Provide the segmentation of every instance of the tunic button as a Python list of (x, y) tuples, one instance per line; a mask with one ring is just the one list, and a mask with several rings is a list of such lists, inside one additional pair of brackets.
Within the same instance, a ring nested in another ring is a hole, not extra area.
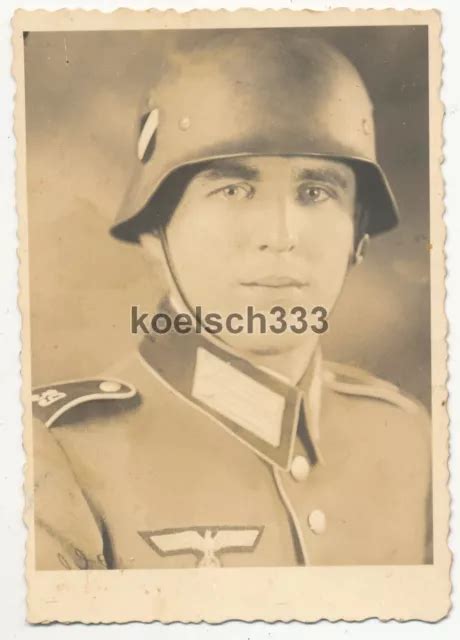
[(316, 509), (309, 514), (308, 519), (308, 523), (309, 527), (314, 534), (319, 534), (323, 533), (326, 529), (326, 517), (323, 511)]
[(305, 457), (298, 455), (293, 459), (290, 470), (291, 474), (296, 481), (302, 481), (306, 479), (310, 471), (310, 467), (309, 463)]
[(101, 391), (109, 393), (114, 393), (120, 391), (121, 387), (121, 384), (115, 381), (104, 381), (100, 383), (99, 388)]
[(189, 117), (187, 116), (183, 116), (179, 121), (179, 128), (183, 131), (185, 131), (189, 129), (191, 124), (191, 121)]

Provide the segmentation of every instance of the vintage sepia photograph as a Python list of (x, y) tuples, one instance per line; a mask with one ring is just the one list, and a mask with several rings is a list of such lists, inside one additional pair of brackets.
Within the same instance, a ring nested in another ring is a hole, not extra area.
[[(445, 380), (442, 206), (439, 167), (440, 130), (438, 17), (432, 12), (330, 12), (313, 16), (285, 11), (276, 17), (250, 12), (194, 13), (188, 21), (176, 14), (133, 15), (21, 14), (16, 20), (16, 53), (24, 84), (17, 97), (17, 127), (23, 126), (22, 290), (25, 439), (28, 456), (28, 570), (31, 619), (99, 621), (284, 618), (311, 619), (328, 616), (326, 603), (307, 612), (299, 598), (333, 581), (337, 590), (350, 569), (359, 591), (372, 593), (381, 576), (413, 597), (405, 618), (425, 609), (429, 617), (446, 608), (448, 588)], [(152, 604), (101, 614), (69, 601), (58, 584), (83, 585), (88, 580), (109, 598), (113, 578), (119, 598), (128, 580), (182, 586), (166, 614)], [(251, 608), (241, 586), (255, 575), (267, 591), (278, 574), (296, 590), (302, 579), (310, 582), (278, 613), (263, 601)], [(379, 596), (347, 597), (338, 610), (359, 620), (366, 615), (405, 616), (404, 611)], [(206, 581), (208, 588), (233, 590), (222, 611), (198, 596)], [(439, 598), (427, 610), (422, 593), (425, 574)], [(174, 601), (188, 600), (189, 613)], [(196, 609), (189, 601), (195, 583)]]

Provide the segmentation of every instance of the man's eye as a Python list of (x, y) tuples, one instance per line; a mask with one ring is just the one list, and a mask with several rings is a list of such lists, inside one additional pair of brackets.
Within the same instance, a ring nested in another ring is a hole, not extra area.
[(242, 183), (244, 184), (236, 184), (228, 185), (222, 188), (216, 190), (209, 195), (215, 194), (220, 196), (228, 200), (234, 200), (236, 201), (246, 199), (250, 199), (254, 194), (254, 189), (248, 184)]
[(304, 185), (299, 188), (298, 193), (298, 198), (301, 203), (306, 204), (313, 204), (325, 202), (327, 200), (336, 197), (334, 193), (322, 187), (311, 185)]

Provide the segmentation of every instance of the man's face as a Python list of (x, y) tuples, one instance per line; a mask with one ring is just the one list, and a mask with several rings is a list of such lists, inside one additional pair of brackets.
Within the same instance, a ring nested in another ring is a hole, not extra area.
[[(292, 307), (301, 306), (309, 311), (318, 304), (331, 311), (341, 290), (353, 248), (355, 203), (355, 175), (350, 167), (338, 161), (311, 157), (246, 157), (214, 161), (190, 181), (166, 231), (170, 254), (181, 287), (191, 307), (201, 306), (204, 313), (216, 312), (224, 317), (236, 312), (246, 316), (248, 306), (266, 314), (267, 322), (275, 319), (269, 313), (274, 306), (282, 306), (288, 315)], [(221, 337), (234, 346), (258, 352), (280, 352), (294, 348), (306, 336), (290, 332), (260, 335), (257, 331), (252, 335), (223, 333)]]

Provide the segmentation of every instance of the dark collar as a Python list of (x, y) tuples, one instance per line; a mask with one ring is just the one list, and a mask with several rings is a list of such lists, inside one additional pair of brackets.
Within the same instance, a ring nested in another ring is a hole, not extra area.
[[(187, 334), (179, 334), (173, 331), (162, 335), (152, 334), (144, 337), (139, 348), (141, 356), (153, 374), (197, 407), (213, 417), (224, 427), (263, 458), (283, 469), (288, 469), (291, 461), (299, 420), (307, 430), (307, 438), (310, 443), (313, 458), (319, 435), (318, 426), (321, 385), (320, 369), (321, 359), (318, 352), (298, 386), (293, 386), (276, 375), (253, 365), (243, 358), (229, 351), (218, 340), (193, 330)], [(173, 315), (177, 314), (168, 303), (163, 303), (161, 311)]]

